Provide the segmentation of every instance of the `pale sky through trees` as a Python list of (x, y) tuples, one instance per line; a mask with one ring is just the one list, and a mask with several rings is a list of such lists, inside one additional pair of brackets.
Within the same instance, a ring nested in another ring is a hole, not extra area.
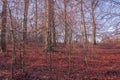
[[(100, 41), (104, 38), (103, 35), (110, 36), (114, 35), (116, 28), (120, 31), (120, 0), (99, 0), (99, 2), (96, 8), (94, 14), (95, 12), (95, 17), (97, 28), (97, 40)], [(76, 35), (81, 35), (80, 26), (80, 22), (78, 21), (82, 20), (80, 18), (79, 6), (77, 1), (80, 1), (78, 0), (73, 0), (73, 3), (72, 0), (71, 0), (67, 6), (67, 10), (68, 12), (67, 17), (69, 21), (69, 24), (72, 23), (71, 27), (72, 26), (74, 27), (73, 32), (73, 40)], [(56, 28), (59, 33), (59, 34), (63, 36), (63, 22), (61, 14), (63, 14), (64, 7), (62, 2), (61, 1), (63, 0), (56, 0), (55, 7), (55, 13), (56, 17), (55, 20)], [(20, 8), (17, 10), (18, 12), (17, 18), (18, 16), (21, 19), (23, 19), (24, 8), (23, 3), (24, 5), (23, 0), (20, 0), (18, 2), (19, 5), (15, 5), (12, 1), (15, 1), (13, 0), (8, 0), (10, 7), (11, 11), (12, 9), (12, 13), (16, 18), (16, 8)], [(34, 15), (35, 17), (35, 0), (30, 0), (29, 8), (28, 13), (28, 27), (31, 27), (30, 29), (32, 29), (32, 27), (30, 26), (34, 26), (35, 22)], [(89, 12), (90, 12), (89, 3), (90, 0), (83, 0), (84, 2), (84, 6), (88, 8), (84, 8), (85, 18), (87, 29), (88, 35), (92, 34), (91, 33), (90, 15)], [(42, 19), (46, 16), (44, 15), (45, 9), (44, 0), (38, 0), (38, 25), (40, 26), (42, 25), (43, 27), (44, 20)], [(0, 1), (0, 13), (2, 9), (2, 5), (1, 0)], [(60, 38), (61, 42), (63, 38), (61, 36)], [(89, 37), (89, 40), (91, 40), (91, 37)], [(20, 2), (22, 1), (22, 3)], [(19, 20), (18, 21), (19, 23)]]

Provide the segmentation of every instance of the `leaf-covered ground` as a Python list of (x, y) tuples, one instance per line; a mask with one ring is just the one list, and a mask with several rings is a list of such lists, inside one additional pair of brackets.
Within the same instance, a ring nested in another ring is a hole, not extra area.
[[(14, 76), (12, 80), (116, 80), (120, 80), (120, 46), (119, 44), (113, 45), (98, 45), (93, 48), (91, 47), (88, 48), (88, 50), (84, 50), (83, 48), (78, 45), (76, 45), (72, 46), (71, 59), (71, 70), (69, 70), (69, 55), (66, 47), (62, 44), (56, 45), (58, 46), (53, 49), (56, 51), (52, 52), (52, 62), (50, 62), (50, 53), (47, 53), (43, 52), (43, 47), (42, 47), (39, 45), (36, 46), (38, 47), (35, 47), (36, 45), (33, 46), (33, 44), (29, 44), (26, 49), (25, 60), (25, 68), (23, 73), (22, 71), (20, 61), (20, 53), (18, 49), (17, 52), (17, 62), (14, 66)], [(11, 80), (10, 78), (11, 74), (11, 62), (12, 62), (11, 58), (12, 52), (9, 51), (5, 53), (0, 53), (0, 80)], [(8, 46), (8, 49), (11, 50), (11, 48), (12, 47)], [(50, 63), (52, 63), (51, 67), (50, 69)], [(7, 55), (4, 55), (5, 54)]]

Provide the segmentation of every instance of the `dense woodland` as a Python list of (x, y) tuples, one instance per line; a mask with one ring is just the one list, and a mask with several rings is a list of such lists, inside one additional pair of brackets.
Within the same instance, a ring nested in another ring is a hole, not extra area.
[(119, 80), (120, 78), (120, 0), (0, 0), (0, 58), (0, 80)]

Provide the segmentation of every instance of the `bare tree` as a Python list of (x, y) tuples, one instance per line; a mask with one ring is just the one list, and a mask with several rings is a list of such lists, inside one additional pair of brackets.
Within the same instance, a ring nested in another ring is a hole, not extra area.
[(52, 41), (52, 45), (55, 46), (56, 44), (56, 34), (55, 23), (55, 19), (54, 15), (55, 17), (54, 12), (54, 8), (55, 2), (52, 0), (50, 6), (51, 4), (51, 11), (50, 9), (51, 14), (50, 12), (51, 18), (51, 24), (50, 22), (51, 26), (51, 31)]
[(1, 49), (3, 53), (4, 52), (6, 51), (6, 30), (7, 16), (7, 0), (2, 0), (3, 5), (2, 6), (2, 21), (1, 34), (1, 43), (0, 41), (1, 45)]
[(91, 13), (90, 13), (92, 21), (91, 23), (93, 28), (92, 29), (92, 44), (95, 45), (96, 45), (96, 27), (95, 16), (94, 12), (97, 4), (98, 2), (98, 0), (91, 0)]
[[(45, 5), (46, 3), (46, 10), (45, 8), (46, 12), (46, 26), (45, 39), (45, 51), (48, 52), (52, 51), (52, 36), (51, 31), (53, 24), (53, 20), (52, 22), (53, 18), (53, 14), (52, 16), (51, 11), (53, 0), (46, 0)], [(52, 10), (52, 12), (53, 12), (53, 11)]]
[(11, 23), (10, 21), (11, 25), (11, 27), (10, 28), (11, 34), (12, 46), (12, 54), (13, 52), (12, 58), (11, 71), (11, 78), (13, 78), (13, 74), (14, 76), (13, 71), (14, 68), (13, 67), (16, 62), (16, 51), (15, 40), (14, 29), (14, 25), (12, 20), (13, 20), (11, 11), (9, 6), (8, 5), (9, 10), (10, 18)]
[(65, 27), (64, 32), (64, 43), (67, 44), (68, 40), (68, 29), (67, 16), (67, 2), (68, 4), (67, 0), (64, 0), (64, 29)]
[(38, 35), (37, 37), (38, 33), (37, 35), (38, 31), (37, 28), (38, 30), (38, 3), (37, 5), (38, 0), (36, 0), (35, 5), (36, 10), (35, 15), (36, 20), (35, 23), (35, 28), (36, 34), (35, 32), (36, 42), (38, 41)]
[(84, 43), (83, 43), (85, 47), (85, 43), (86, 44), (88, 40), (87, 39), (87, 33), (86, 28), (85, 21), (84, 17), (85, 19), (84, 15), (83, 6), (83, 0), (80, 0), (80, 8), (81, 20), (81, 24), (83, 31), (82, 30), (83, 39)]
[(21, 59), (22, 69), (24, 72), (24, 64), (25, 66), (24, 60), (25, 48), (27, 36), (27, 20), (28, 10), (29, 4), (29, 0), (25, 0), (24, 10), (24, 14), (23, 27), (23, 39), (22, 46)]
[(29, 4), (29, 0), (25, 0), (24, 13), (23, 28), (23, 42), (24, 40), (26, 44), (27, 34), (27, 22), (28, 10)]

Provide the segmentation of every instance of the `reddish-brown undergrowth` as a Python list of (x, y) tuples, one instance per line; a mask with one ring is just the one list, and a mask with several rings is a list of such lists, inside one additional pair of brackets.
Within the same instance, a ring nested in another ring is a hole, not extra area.
[[(72, 61), (72, 71), (69, 71), (69, 58), (67, 50), (63, 44), (61, 45), (59, 45), (53, 49), (56, 51), (52, 52), (52, 66), (50, 70), (50, 53), (47, 53), (43, 52), (43, 50), (41, 46), (37, 46), (37, 50), (36, 47), (32, 45), (33, 46), (29, 45), (26, 49), (25, 60), (25, 68), (24, 73), (22, 73), (19, 56), (20, 54), (18, 50), (17, 52), (17, 62), (14, 66), (14, 76), (13, 80), (119, 80), (120, 78), (120, 49), (118, 44), (115, 46), (114, 44), (112, 48), (107, 48), (110, 46), (105, 45), (97, 46), (94, 48), (89, 48), (88, 51), (86, 51), (82, 48), (78, 46), (73, 47), (71, 57)], [(10, 80), (11, 70), (11, 58), (12, 52), (9, 51), (5, 53), (6, 55), (5, 57), (4, 53), (0, 53), (0, 80)], [(85, 59), (85, 56), (87, 56), (87, 59)]]

